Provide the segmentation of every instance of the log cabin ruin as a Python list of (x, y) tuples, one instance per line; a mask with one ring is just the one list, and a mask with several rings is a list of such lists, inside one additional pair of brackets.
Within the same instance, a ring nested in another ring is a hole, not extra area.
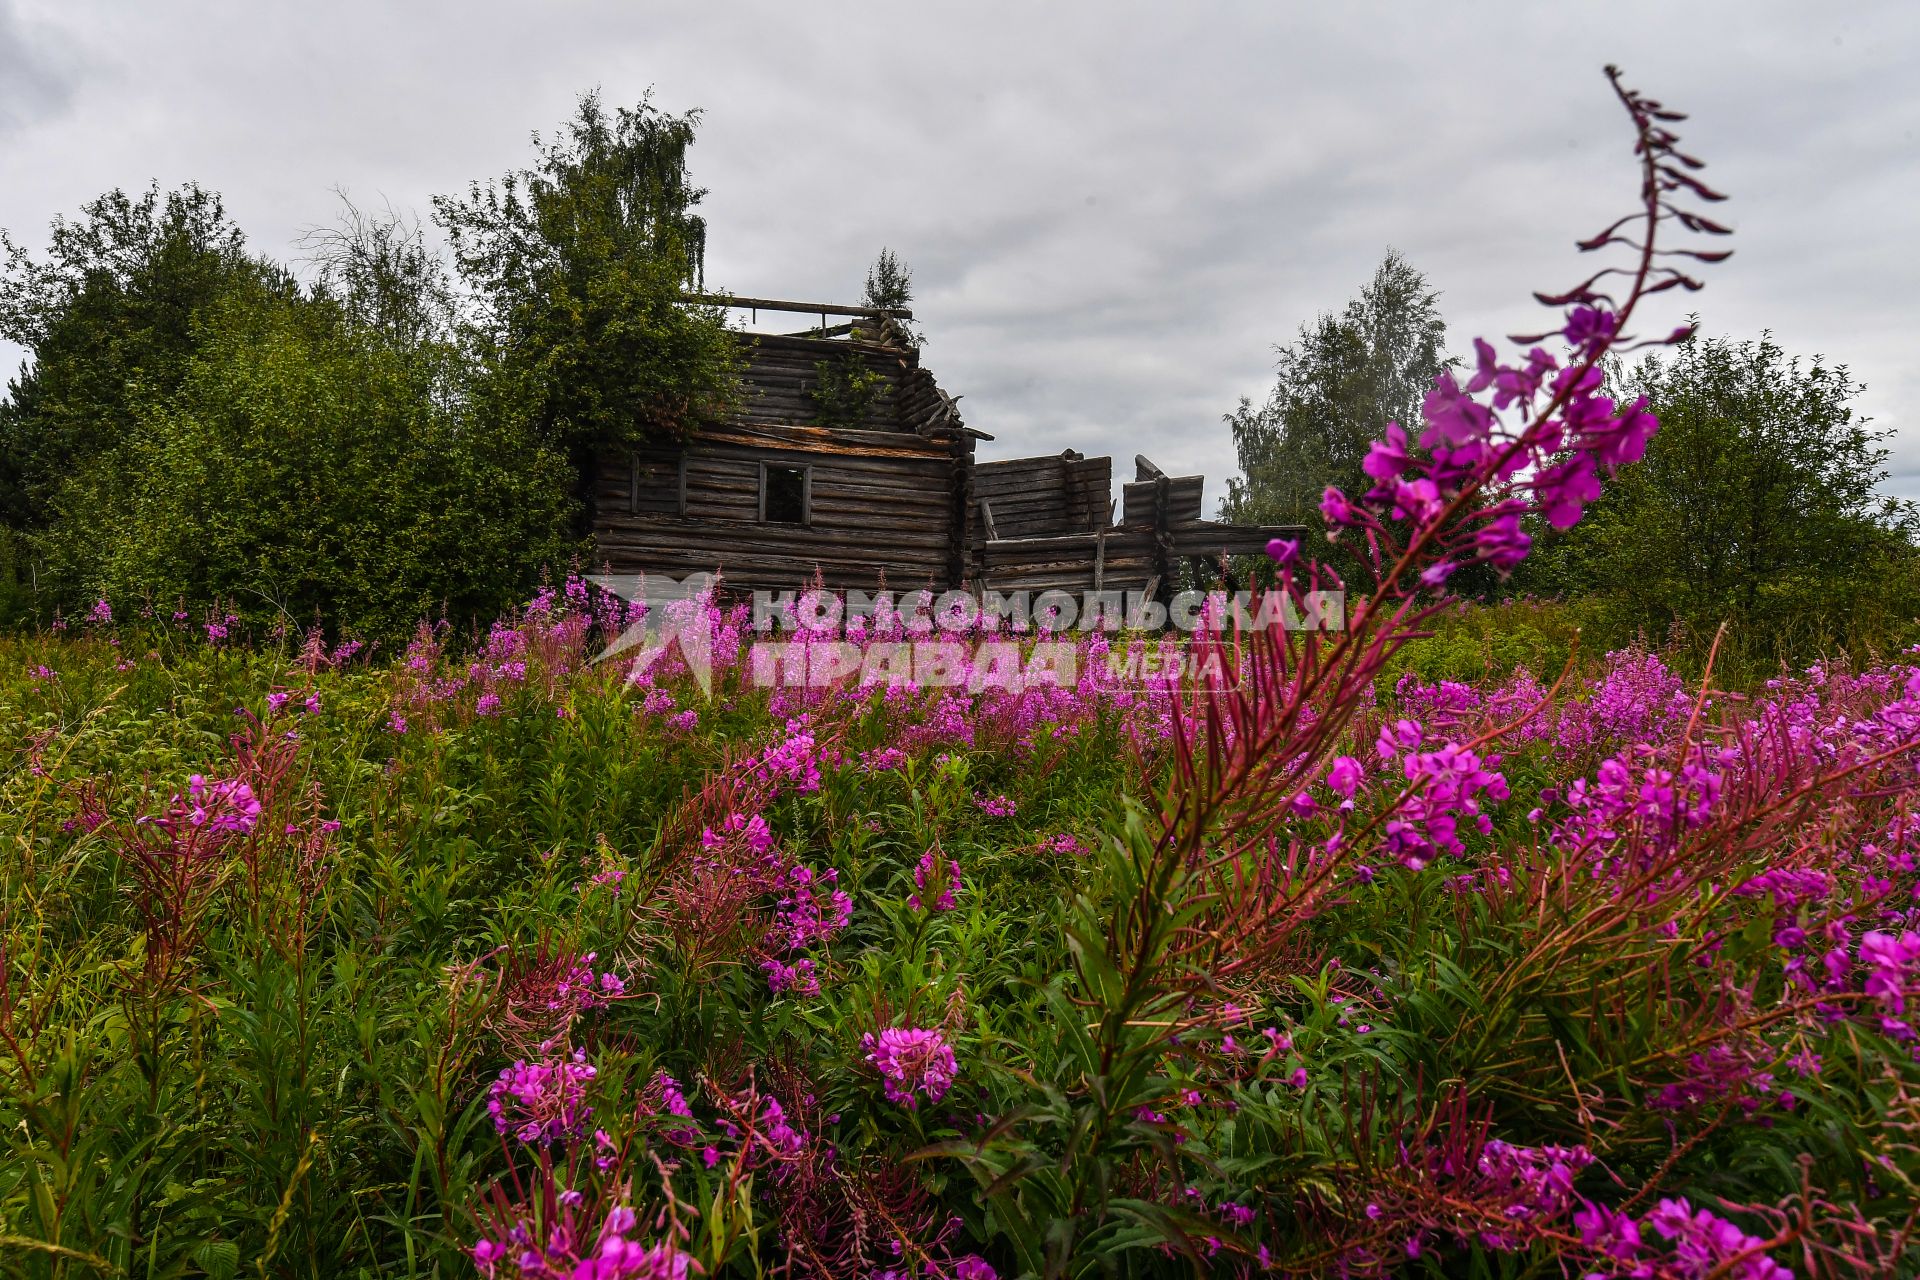
[(1204, 518), (1202, 476), (1169, 476), (1141, 454), (1117, 504), (1112, 497), (1112, 459), (1075, 453), (977, 462), (976, 443), (994, 438), (964, 423), (955, 401), (920, 363), (920, 351), (901, 326), (911, 312), (731, 297), (697, 300), (752, 311), (792, 312), (818, 318), (818, 326), (794, 334), (740, 333), (746, 348), (741, 402), (729, 418), (679, 445), (599, 458), (595, 489), (595, 556), (608, 573), (672, 577), (715, 572), (731, 590), (794, 589), (817, 583), (830, 590), (1123, 591), (1165, 596), (1186, 573), (1231, 580), (1229, 557), (1262, 553), (1271, 537), (1299, 535), (1298, 529), (1224, 524)]

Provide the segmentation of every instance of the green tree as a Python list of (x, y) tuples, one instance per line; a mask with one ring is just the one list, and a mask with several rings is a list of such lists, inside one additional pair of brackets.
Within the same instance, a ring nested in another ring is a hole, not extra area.
[(444, 259), (427, 244), (418, 222), (388, 207), (377, 214), (363, 211), (342, 193), (340, 213), (334, 225), (311, 229), (301, 239), (315, 278), (315, 294), (336, 298), (354, 321), (396, 349), (422, 351), (455, 338), (456, 303)]
[(1318, 504), (1329, 483), (1356, 495), (1372, 486), (1360, 468), (1370, 443), (1390, 420), (1417, 424), (1420, 404), (1434, 377), (1450, 363), (1443, 353), (1445, 325), (1425, 276), (1390, 249), (1370, 280), (1344, 309), (1302, 327), (1294, 343), (1277, 347), (1277, 382), (1263, 405), (1244, 399), (1225, 419), (1233, 434), (1241, 475), (1229, 480), (1224, 517), (1242, 523), (1305, 525), (1314, 531), (1309, 553), (1332, 564), (1352, 583), (1357, 563), (1336, 544), (1326, 543)]
[[(908, 309), (914, 298), (911, 271), (890, 248), (883, 247), (867, 271), (863, 292), (863, 305), (871, 308), (894, 310)], [(916, 347), (924, 345), (925, 336), (907, 321), (895, 319), (895, 326), (909, 344)]]
[(685, 435), (720, 416), (736, 398), (740, 353), (717, 308), (691, 304), (685, 295), (702, 280), (706, 229), (695, 209), (704, 193), (688, 180), (686, 162), (699, 114), (667, 115), (647, 101), (610, 113), (589, 93), (556, 140), (535, 139), (536, 163), (488, 184), (474, 183), (465, 196), (436, 198), (436, 216), (453, 241), (457, 269), (478, 307), (471, 330), (495, 376), (485, 393), (496, 411), (521, 413), (573, 465), (582, 518), (591, 524), (594, 458), (604, 450)]
[(55, 219), (46, 256), (38, 260), (0, 231), (0, 335), (29, 348), (32, 357), (11, 382), (0, 408), (0, 520), (17, 529), (41, 529), (51, 517), (50, 502), (63, 480), (126, 435), (139, 400), (173, 391), (197, 348), (196, 317), (238, 284), (292, 286), (246, 254), (243, 234), (227, 217), (218, 195), (191, 184), (163, 196), (155, 186), (136, 198), (116, 189), (83, 206), (79, 219)]
[(1873, 429), (1851, 406), (1861, 389), (1843, 366), (1788, 356), (1769, 334), (1757, 340), (1696, 339), (1616, 374), (1619, 399), (1644, 395), (1662, 423), (1640, 464), (1623, 469), (1573, 530), (1543, 538), (1519, 583), (1534, 589), (1594, 597), (1616, 632), (1642, 630), (1658, 638), (1675, 626), (1703, 643), (1723, 620), (1733, 622), (1737, 651), (1761, 662), (1808, 658), (1837, 647), (1890, 642), (1920, 607), (1913, 542), (1920, 521), (1913, 506), (1881, 496), (1890, 431)]
[(493, 617), (566, 549), (555, 534), (566, 522), (564, 466), (556, 454), (528, 438), (521, 426), (478, 411), (460, 386), (467, 369), (461, 351), (443, 342), (397, 343), (327, 293), (305, 298), (265, 286), (228, 294), (202, 317), (197, 345), (175, 390), (136, 402), (128, 435), (66, 483), (55, 500), (56, 524), (40, 542), (54, 578), (121, 600), (225, 601), (245, 617), (304, 625), (316, 619), (361, 636), (395, 636), (440, 613), (464, 621)]

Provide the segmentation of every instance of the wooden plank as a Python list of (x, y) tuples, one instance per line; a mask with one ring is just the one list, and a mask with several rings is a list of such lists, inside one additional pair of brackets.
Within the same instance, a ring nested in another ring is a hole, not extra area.
[(686, 300), (697, 304), (730, 308), (819, 315), (850, 316), (877, 320), (888, 317), (905, 320), (914, 319), (912, 311), (904, 308), (878, 308), (758, 298), (727, 294), (694, 293), (686, 295)]

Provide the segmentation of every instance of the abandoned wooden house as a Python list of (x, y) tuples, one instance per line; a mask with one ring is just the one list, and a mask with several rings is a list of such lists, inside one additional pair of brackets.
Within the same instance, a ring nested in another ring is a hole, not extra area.
[(830, 589), (943, 589), (1165, 591), (1187, 564), (1224, 571), (1227, 556), (1261, 553), (1272, 536), (1295, 536), (1296, 530), (1223, 524), (1203, 518), (1202, 476), (1169, 477), (1142, 455), (1114, 510), (1111, 459), (1074, 453), (977, 462), (975, 443), (994, 438), (965, 424), (952, 397), (938, 385), (901, 326), (911, 312), (722, 297), (728, 307), (818, 316), (818, 327), (791, 334), (740, 334), (746, 348), (742, 402), (730, 418), (678, 446), (600, 458), (596, 487), (595, 554), (609, 573), (674, 576), (716, 571), (731, 589), (788, 589), (819, 581)]

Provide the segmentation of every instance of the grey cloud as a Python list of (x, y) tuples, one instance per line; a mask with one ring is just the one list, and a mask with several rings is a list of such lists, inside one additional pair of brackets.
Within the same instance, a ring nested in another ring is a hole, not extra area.
[[(1734, 198), (1738, 256), (1666, 319), (1698, 305), (1713, 331), (1775, 330), (1788, 347), (1848, 362), (1871, 387), (1863, 407), (1886, 425), (1912, 428), (1916, 328), (1920, 10), (1893, 0), (1828, 12), (1790, 3), (1669, 5), (1643, 0), (1592, 11), (1529, 5), (1410, 9), (1399, 4), (1155, 6), (1098, 2), (937, 4), (848, 11), (786, 5), (340, 5), (325, 17), (201, 4), (139, 10), (67, 0), (38, 19), (112, 74), (91, 78), (61, 116), (0, 137), (0, 226), (36, 226), (106, 186), (197, 178), (221, 189), (262, 250), (287, 254), (299, 229), (330, 217), (330, 186), (408, 206), (525, 160), (527, 132), (557, 124), (580, 88), (707, 111), (694, 174), (709, 189), (713, 283), (764, 296), (847, 299), (879, 246), (892, 245), (915, 270), (932, 366), (1000, 456), (1073, 447), (1205, 472), (1217, 498), (1235, 461), (1220, 415), (1270, 383), (1273, 344), (1351, 295), (1392, 243), (1440, 287), (1455, 345), (1540, 323), (1529, 292), (1579, 278), (1573, 243), (1631, 203), (1635, 180), (1625, 130), (1598, 68), (1617, 59), (1637, 83), (1693, 113), (1686, 135)], [(1902, 433), (1895, 461), (1920, 493), (1920, 430)]]
[(59, 51), (59, 46), (34, 25), (25, 22), (10, 0), (0, 0), (0, 145), (11, 134), (64, 107), (72, 97), (74, 69)]

